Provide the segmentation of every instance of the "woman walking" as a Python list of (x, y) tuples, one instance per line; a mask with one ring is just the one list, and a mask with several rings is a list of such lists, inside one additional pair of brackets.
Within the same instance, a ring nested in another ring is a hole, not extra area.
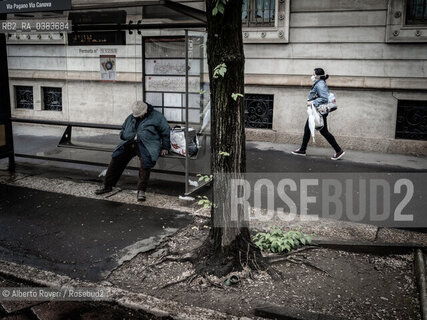
[[(328, 103), (329, 97), (329, 89), (326, 83), (326, 81), (329, 77), (322, 68), (316, 68), (311, 78), (313, 85), (311, 90), (308, 96), (307, 106), (313, 105), (316, 109), (320, 106)], [(324, 123), (323, 128), (319, 130), (320, 132), (334, 149), (335, 153), (333, 157), (331, 157), (332, 160), (336, 160), (340, 159), (344, 156), (345, 152), (341, 148), (336, 141), (333, 135), (328, 131), (327, 124), (327, 114), (322, 115)], [(293, 151), (292, 154), (302, 156), (306, 156), (306, 150), (310, 137), (310, 131), (308, 119), (304, 129), (304, 134), (301, 147), (297, 150)]]

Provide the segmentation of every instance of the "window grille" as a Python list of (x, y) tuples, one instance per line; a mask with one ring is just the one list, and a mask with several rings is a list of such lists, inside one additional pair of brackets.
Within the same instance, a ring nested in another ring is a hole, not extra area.
[(242, 22), (244, 26), (252, 27), (263, 26), (274, 26), (275, 22), (275, 0), (244, 0), (242, 10)]
[(272, 129), (273, 115), (273, 107), (274, 95), (249, 94), (245, 94), (245, 124), (246, 128)]
[(62, 89), (60, 88), (43, 87), (42, 89), (43, 93), (43, 110), (56, 111), (62, 111)]
[(33, 87), (31, 86), (15, 86), (15, 88), (16, 108), (21, 109), (32, 109), (34, 108), (33, 99)]
[(397, 115), (396, 132), (395, 137), (400, 139), (423, 140), (427, 140), (427, 101), (399, 100), (398, 104)]

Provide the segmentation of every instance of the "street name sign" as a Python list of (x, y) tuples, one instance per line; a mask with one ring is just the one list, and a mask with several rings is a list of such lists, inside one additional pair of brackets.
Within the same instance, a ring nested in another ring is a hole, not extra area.
[(7, 0), (5, 1), (0, 1), (0, 14), (18, 13), (29, 12), (35, 12), (58, 11), (71, 10), (71, 0)]

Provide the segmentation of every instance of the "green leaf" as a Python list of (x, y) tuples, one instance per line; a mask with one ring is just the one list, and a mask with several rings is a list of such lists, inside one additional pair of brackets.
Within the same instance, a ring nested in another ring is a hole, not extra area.
[(221, 63), (214, 68), (214, 72), (213, 76), (216, 80), (218, 78), (218, 74), (219, 75), (223, 77), (227, 70), (226, 64), (225, 63)]
[(217, 15), (218, 11), (217, 5), (212, 11), (212, 15), (215, 16)]
[(217, 8), (218, 6), (218, 13), (219, 11), (222, 15), (224, 12), (224, 5), (222, 3), (218, 3)]
[(198, 205), (201, 205), (205, 202), (203, 200), (199, 200), (198, 203)]
[(236, 101), (238, 97), (244, 97), (243, 94), (237, 93), (232, 93), (232, 98)]

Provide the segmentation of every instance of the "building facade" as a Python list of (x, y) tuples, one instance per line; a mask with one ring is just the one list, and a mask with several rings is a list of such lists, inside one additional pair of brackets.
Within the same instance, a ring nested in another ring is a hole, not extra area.
[[(355, 1), (333, 0), (245, 0), (242, 16), (246, 63), (245, 68), (245, 87), (247, 115), (247, 138), (252, 140), (300, 144), (306, 117), (306, 98), (311, 86), (310, 77), (314, 68), (321, 67), (330, 75), (328, 85), (337, 98), (338, 110), (328, 116), (328, 126), (343, 148), (427, 156), (427, 0), (365, 0)], [(65, 33), (46, 32), (37, 34), (11, 33), (7, 37), (12, 117), (82, 122), (119, 124), (128, 113), (132, 102), (145, 96), (147, 100), (165, 111), (171, 121), (183, 121), (183, 101), (182, 86), (171, 82), (172, 77), (186, 72), (182, 68), (183, 51), (178, 41), (170, 41), (164, 45), (149, 43), (142, 49), (140, 35), (136, 32), (124, 32), (122, 36), (105, 43), (88, 42), (83, 39), (82, 45)], [(100, 79), (100, 63), (108, 63), (108, 57), (114, 57), (111, 61), (115, 66), (114, 82)], [(121, 18), (127, 23), (143, 20), (146, 13), (137, 8), (119, 8), (127, 13)], [(176, 30), (172, 32), (160, 31), (142, 31), (143, 36), (152, 39), (160, 36), (169, 37), (183, 35)], [(198, 57), (189, 57), (196, 59), (189, 76), (206, 78), (206, 63), (200, 67)], [(109, 1), (72, 1), (73, 7), (84, 11), (88, 4), (95, 8)], [(204, 1), (178, 1), (184, 5), (203, 10)], [(34, 18), (64, 18), (67, 12), (34, 15)], [(190, 98), (197, 105), (200, 84), (195, 81)], [(317, 146), (327, 146), (323, 137), (315, 140)], [(197, 123), (200, 113), (196, 112), (190, 116)], [(167, 84), (168, 89), (161, 89), (162, 84)], [(156, 18), (156, 11), (150, 16)]]

